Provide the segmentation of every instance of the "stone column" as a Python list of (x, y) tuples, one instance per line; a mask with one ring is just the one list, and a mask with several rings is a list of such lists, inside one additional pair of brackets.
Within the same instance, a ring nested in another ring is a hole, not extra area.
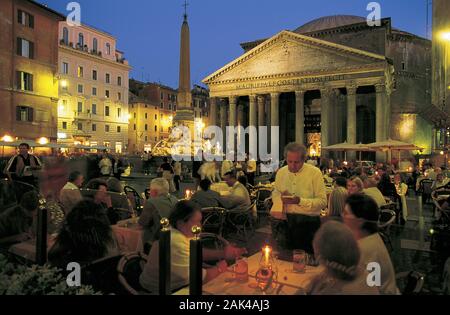
[(223, 132), (224, 136), (225, 136), (227, 121), (227, 112), (226, 101), (225, 99), (221, 99), (220, 102), (220, 126)]
[[(351, 85), (346, 87), (347, 91), (347, 143), (352, 144), (356, 144), (357, 119), (356, 110), (356, 98), (357, 86)], [(356, 160), (356, 152), (348, 152), (347, 155), (348, 160)]]
[(296, 100), (296, 121), (295, 119), (296, 125), (296, 142), (299, 143), (304, 144), (305, 142), (304, 136), (305, 124), (305, 117), (304, 110), (305, 112), (304, 103), (305, 92), (303, 91), (297, 91), (295, 92)]
[(249, 154), (253, 152), (252, 158), (257, 158), (257, 146), (258, 148), (257, 129), (258, 125), (257, 118), (257, 96), (255, 95), (250, 95), (249, 98), (249, 127), (255, 127), (253, 128), (248, 128), (250, 129), (249, 136)]
[(237, 104), (237, 97), (233, 96), (231, 97), (229, 97), (229, 125), (232, 126), (236, 127), (237, 125), (237, 118), (236, 114)]
[[(384, 84), (378, 84), (375, 86), (376, 92), (376, 141), (378, 142), (386, 140), (386, 124), (385, 120), (386, 116), (386, 89)], [(386, 154), (383, 152), (377, 152), (377, 161), (386, 162)]]
[[(279, 101), (280, 93), (271, 93), (270, 116), (270, 127), (279, 127)], [(272, 145), (272, 133), (269, 129), (269, 139), (268, 143), (270, 149)], [(279, 139), (275, 139), (273, 140), (279, 142)], [(284, 148), (280, 148), (280, 153), (281, 151)]]
[(258, 126), (265, 126), (265, 97), (263, 96), (258, 96), (257, 100), (258, 104)]
[(210, 100), (210, 111), (209, 116), (210, 114), (209, 121), (209, 125), (212, 126), (216, 126), (217, 124), (217, 100), (215, 97), (211, 97)]
[[(330, 105), (330, 101), (332, 89), (330, 88), (326, 88), (321, 90), (321, 146), (322, 148), (328, 146), (329, 146), (329, 132), (330, 128), (329, 127), (330, 119), (329, 115)], [(328, 152), (323, 150), (322, 151), (322, 157), (326, 157), (328, 156)]]

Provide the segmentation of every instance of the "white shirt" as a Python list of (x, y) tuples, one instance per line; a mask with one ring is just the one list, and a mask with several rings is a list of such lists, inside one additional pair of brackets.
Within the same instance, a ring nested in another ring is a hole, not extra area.
[(255, 160), (249, 160), (247, 163), (247, 173), (252, 173), (256, 172), (257, 168), (257, 164)]
[(371, 187), (363, 190), (364, 194), (365, 194), (373, 199), (377, 204), (377, 205), (379, 208), (386, 205), (386, 201), (383, 195), (380, 190), (376, 187)]
[(277, 174), (275, 182), (275, 188), (272, 194), (273, 204), (271, 212), (274, 213), (276, 212), (281, 213), (283, 210), (283, 204), (281, 198), (281, 194), (286, 191), (293, 195), (300, 197), (300, 205), (287, 205), (286, 209), (287, 213), (301, 214), (311, 216), (320, 216), (321, 210), (327, 208), (327, 200), (325, 186), (321, 171), (317, 168), (309, 164), (305, 163), (298, 173), (291, 173), (287, 166), (280, 169)]
[[(189, 285), (189, 274), (190, 252), (190, 238), (188, 238), (177, 229), (171, 229), (171, 291), (176, 290), (188, 285)], [(140, 285), (153, 294), (159, 294), (159, 241), (153, 244), (145, 266), (140, 278)], [(203, 269), (203, 280), (205, 279), (207, 270)]]

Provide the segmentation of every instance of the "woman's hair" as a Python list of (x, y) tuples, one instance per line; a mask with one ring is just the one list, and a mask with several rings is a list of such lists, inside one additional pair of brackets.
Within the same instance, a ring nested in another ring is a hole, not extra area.
[(195, 213), (197, 211), (201, 211), (200, 207), (195, 203), (186, 200), (182, 200), (177, 203), (174, 207), (170, 216), (169, 219), (171, 226), (177, 229), (178, 229), (178, 222), (181, 222), (180, 221), (184, 223), (189, 221)]
[(357, 241), (355, 239), (350, 229), (342, 223), (335, 221), (329, 221), (321, 227), (316, 234), (313, 241), (314, 252), (315, 252), (321, 264), (324, 265), (329, 273), (336, 278), (343, 280), (350, 281), (355, 279), (358, 273), (358, 268), (360, 257), (360, 252)]
[(95, 190), (99, 190), (100, 186), (106, 186), (104, 187), (108, 188), (108, 185), (106, 181), (102, 179), (97, 179), (99, 178), (90, 180), (86, 186), (86, 189)]
[[(105, 220), (105, 215), (100, 206), (91, 201), (87, 200), (83, 200), (77, 204), (67, 216), (62, 228), (57, 237), (55, 245), (49, 253), (49, 260), (54, 264), (58, 265), (58, 262), (66, 259), (82, 263), (88, 263), (104, 257), (108, 252), (108, 248), (114, 244), (114, 240), (111, 227)], [(65, 254), (65, 257), (60, 256)]]
[(334, 217), (341, 217), (344, 209), (346, 200), (348, 196), (348, 191), (344, 188), (342, 187), (338, 187), (334, 189), (330, 195), (329, 200), (328, 215)]
[(107, 185), (108, 191), (118, 193), (123, 193), (123, 189), (121, 184), (119, 180), (118, 179), (114, 177), (110, 177), (107, 181)]
[(350, 208), (350, 209), (355, 216), (364, 220), (364, 224), (362, 225), (362, 229), (370, 233), (370, 234), (374, 234), (378, 232), (379, 209), (376, 203), (373, 198), (364, 194), (356, 194), (348, 196), (346, 203)]
[(352, 177), (348, 180), (351, 181), (356, 184), (356, 187), (357, 185), (359, 191), (362, 192), (364, 189), (364, 185), (362, 181), (359, 177), (355, 176)]

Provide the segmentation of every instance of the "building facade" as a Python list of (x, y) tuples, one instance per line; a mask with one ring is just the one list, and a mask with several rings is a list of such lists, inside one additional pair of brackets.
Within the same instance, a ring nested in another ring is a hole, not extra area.
[(192, 90), (192, 99), (194, 115), (194, 119), (201, 120), (201, 123), (205, 124), (205, 126), (209, 125), (209, 91), (205, 88), (195, 84)]
[[(243, 55), (204, 79), (210, 90), (211, 104), (211, 124), (218, 124), (223, 128), (228, 125), (259, 126), (279, 126), (279, 138), (277, 144), (281, 154), (284, 146), (292, 140), (307, 144), (311, 155), (328, 156), (328, 152), (322, 152), (321, 148), (346, 141), (350, 143), (369, 143), (386, 140), (390, 138), (413, 143), (425, 148), (428, 153), (431, 149), (432, 129), (430, 122), (420, 114), (423, 109), (431, 105), (430, 73), (431, 69), (431, 41), (392, 27), (390, 18), (382, 19), (380, 27), (369, 27), (365, 18), (353, 16), (329, 16), (312, 21), (292, 31), (283, 31), (270, 38), (241, 44), (245, 51)], [(378, 154), (376, 158), (382, 160), (386, 154)], [(271, 136), (259, 133), (259, 138)], [(365, 158), (375, 158), (370, 152)]]
[(130, 79), (130, 107), (129, 152), (149, 152), (159, 141), (169, 138), (177, 105), (177, 91), (170, 87), (155, 83), (145, 83)]
[(65, 22), (60, 22), (59, 27), (59, 47), (58, 51), (59, 59), (59, 73), (60, 77), (58, 115), (58, 141), (65, 144), (79, 144), (93, 147), (100, 146), (109, 147), (111, 151), (118, 153), (126, 152), (128, 146), (128, 128), (129, 122), (128, 97), (129, 72), (131, 68), (123, 53), (116, 48), (117, 43), (115, 38), (109, 34), (84, 25), (78, 26), (70, 26)]
[(36, 140), (40, 138), (45, 138), (49, 141), (56, 142), (57, 138), (58, 71), (58, 23), (65, 18), (58, 13), (32, 1), (20, 0), (1, 0), (0, 5), (0, 106), (2, 113), (0, 117), (0, 132), (1, 138), (5, 135), (22, 140)]

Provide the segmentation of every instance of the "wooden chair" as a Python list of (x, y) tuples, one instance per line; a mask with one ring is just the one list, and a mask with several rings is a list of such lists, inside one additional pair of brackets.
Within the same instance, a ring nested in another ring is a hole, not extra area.
[(219, 207), (210, 207), (201, 209), (202, 215), (202, 229), (206, 232), (213, 233), (222, 236), (223, 232), (224, 225), (226, 217), (227, 211), (226, 209)]
[(122, 257), (117, 266), (118, 278), (119, 282), (123, 288), (128, 294), (135, 295), (140, 295), (148, 293), (142, 288), (139, 281), (139, 278), (147, 262), (147, 257), (138, 252), (132, 253)]
[(403, 282), (403, 286), (402, 293), (404, 295), (416, 295), (421, 293), (425, 280), (425, 275), (415, 271), (410, 271), (408, 272), (402, 272), (397, 274), (396, 277), (397, 283), (402, 282)]
[(396, 212), (392, 210), (386, 209), (387, 210), (382, 210), (381, 209), (378, 223), (379, 233), (384, 242), (385, 242), (386, 246), (390, 246), (389, 247), (392, 252), (394, 250), (392, 242), (390, 235), (390, 228), (395, 221), (396, 219)]
[(247, 241), (249, 236), (249, 232), (254, 233), (253, 215), (253, 211), (256, 206), (256, 201), (244, 210), (240, 211), (228, 210), (227, 215), (226, 224), (230, 229), (236, 233), (237, 238)]

